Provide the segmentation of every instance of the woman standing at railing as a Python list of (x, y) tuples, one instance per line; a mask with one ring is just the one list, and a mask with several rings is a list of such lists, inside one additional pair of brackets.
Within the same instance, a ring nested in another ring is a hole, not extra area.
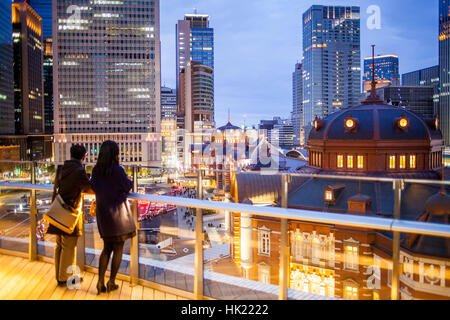
[[(128, 178), (124, 170), (119, 164), (119, 148), (116, 142), (110, 141), (105, 141), (101, 146), (98, 158), (97, 163), (92, 172), (91, 184), (96, 196), (96, 214), (99, 233), (104, 242), (104, 247), (101, 253), (99, 263), (99, 277), (97, 285), (97, 294), (103, 292), (116, 290), (118, 287), (115, 283), (115, 279), (121, 263), (124, 244), (126, 240), (136, 235), (136, 226), (131, 211), (127, 202), (127, 196), (132, 188), (133, 184)], [(110, 278), (106, 286), (104, 284), (105, 275), (111, 253), (113, 253)]]

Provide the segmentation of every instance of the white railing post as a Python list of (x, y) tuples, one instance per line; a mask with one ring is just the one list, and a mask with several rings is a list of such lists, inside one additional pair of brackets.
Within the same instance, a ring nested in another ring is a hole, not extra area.
[[(130, 281), (131, 285), (135, 285), (138, 283), (139, 273), (139, 235), (138, 237), (139, 232), (138, 211), (138, 200), (132, 200), (132, 212), (135, 223), (137, 228), (136, 232), (136, 236), (131, 239), (130, 254)], [(138, 173), (139, 169), (137, 166), (133, 166), (133, 192), (137, 194), (138, 186)]]
[[(195, 238), (195, 260), (194, 291), (194, 295), (196, 300), (202, 300), (204, 295), (204, 276), (203, 253), (203, 242), (204, 238), (203, 229), (203, 211), (199, 208), (195, 208), (196, 215), (195, 219), (196, 223)], [(203, 186), (202, 171), (199, 167), (198, 175), (197, 192), (197, 199), (202, 200), (203, 196)]]
[[(400, 267), (401, 269), (400, 260), (400, 232), (394, 230), (393, 235), (393, 251), (392, 256), (393, 264), (392, 277), (391, 296), (391, 300), (399, 300), (399, 287)], [(403, 180), (396, 180), (393, 182), (394, 196), (394, 208), (393, 208), (395, 220), (400, 220), (402, 191), (404, 187), (404, 183)]]
[[(279, 222), (281, 222), (280, 239), (280, 253), (279, 276), (279, 300), (287, 300), (288, 296), (288, 259), (289, 255), (288, 236), (288, 220), (284, 218)], [(281, 177), (281, 208), (288, 208), (288, 186), (291, 176), (284, 174)]]
[[(30, 208), (29, 243), (29, 260), (32, 261), (37, 260), (38, 252), (38, 246), (36, 230), (37, 228), (37, 192), (35, 188), (30, 191)], [(31, 182), (34, 186), (36, 183), (36, 174), (37, 164), (34, 160), (31, 164)]]

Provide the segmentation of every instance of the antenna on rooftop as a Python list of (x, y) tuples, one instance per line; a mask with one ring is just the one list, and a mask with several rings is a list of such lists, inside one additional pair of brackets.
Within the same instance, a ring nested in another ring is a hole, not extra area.
[(193, 8), (194, 14), (197, 14), (198, 12), (197, 8)]

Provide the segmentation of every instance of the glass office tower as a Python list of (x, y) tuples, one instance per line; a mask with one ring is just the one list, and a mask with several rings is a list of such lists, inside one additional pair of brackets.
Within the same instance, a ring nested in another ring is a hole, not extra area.
[[(361, 83), (360, 22), (360, 7), (325, 6), (314, 5), (303, 14), (303, 110), (304, 124), (310, 126), (316, 116), (323, 117), (342, 108), (359, 104), (359, 99)], [(305, 135), (309, 135), (309, 128)]]
[[(27, 3), (36, 11), (39, 16), (41, 16), (42, 20), (43, 37), (46, 38), (51, 38), (52, 36), (52, 0), (27, 0)], [(18, 2), (23, 2), (23, 0), (19, 0), (21, 1), (15, 1)]]
[(15, 129), (14, 124), (14, 89), (13, 85), (14, 81), (13, 76), (13, 48), (12, 44), (11, 3), (7, 1), (0, 1), (0, 134), (14, 134)]
[(440, 81), (440, 110), (439, 114), (440, 122), (440, 126), (445, 142), (446, 147), (450, 145), (450, 0), (440, 0), (439, 10), (440, 8), (439, 35), (439, 51)]
[[(177, 89), (177, 103), (180, 108), (181, 103), (181, 99), (184, 99), (181, 88), (184, 85), (180, 83), (180, 75), (192, 60), (193, 61), (198, 64), (206, 66), (213, 70), (214, 70), (214, 29), (210, 27), (210, 20), (209, 15), (194, 13), (196, 14), (185, 14), (184, 20), (179, 20), (176, 26), (176, 67)], [(198, 93), (196, 98), (201, 98), (201, 93)], [(214, 119), (214, 110), (213, 115), (212, 119)]]
[[(104, 1), (89, 2), (84, 0), (55, 0), (53, 4), (53, 15), (58, 23), (53, 25), (54, 92), (55, 160), (66, 158), (72, 143), (82, 142), (88, 149), (87, 162), (96, 161), (101, 142), (106, 139), (111, 139), (119, 142), (122, 152), (121, 157), (123, 162), (160, 165), (160, 134), (161, 103), (160, 94), (160, 38), (159, 1), (154, 0)], [(69, 6), (75, 9), (70, 14)]]
[(402, 75), (402, 86), (418, 86), (433, 87), (433, 92), (434, 114), (439, 115), (439, 103), (440, 97), (439, 93), (440, 87), (439, 72), (440, 74), (439, 65), (435, 66), (410, 72), (406, 73)]
[(292, 75), (292, 89), (293, 109), (291, 119), (292, 119), (293, 133), (293, 142), (294, 146), (304, 145), (303, 118), (303, 112), (302, 108), (303, 98), (302, 92), (303, 88), (302, 83), (302, 64), (298, 62), (295, 66), (295, 69)]
[[(389, 86), (400, 86), (399, 64), (399, 60), (398, 56), (392, 55), (384, 55), (380, 56), (375, 56), (375, 79), (377, 82), (376, 89), (381, 88)], [(363, 88), (364, 92), (368, 92), (371, 90), (372, 74), (372, 63), (373, 65), (372, 57), (368, 57), (364, 59), (364, 67)]]
[(14, 59), (14, 95), (15, 117), (15, 134), (19, 135), (38, 134), (44, 134), (44, 101), (43, 78), (43, 51), (42, 28), (42, 19), (26, 2), (12, 3), (12, 17), (13, 37)]

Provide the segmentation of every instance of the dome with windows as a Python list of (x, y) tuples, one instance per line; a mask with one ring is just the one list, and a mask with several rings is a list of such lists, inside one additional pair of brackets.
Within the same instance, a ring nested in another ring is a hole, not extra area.
[(442, 167), (442, 150), (443, 142), (437, 118), (431, 119), (426, 119), (404, 108), (386, 104), (378, 100), (373, 103), (367, 102), (361, 105), (344, 109), (334, 113), (322, 119), (316, 117), (308, 139), (309, 161), (311, 166), (327, 170), (350, 172), (378, 173), (385, 172), (392, 174), (408, 174), (433, 170)]

